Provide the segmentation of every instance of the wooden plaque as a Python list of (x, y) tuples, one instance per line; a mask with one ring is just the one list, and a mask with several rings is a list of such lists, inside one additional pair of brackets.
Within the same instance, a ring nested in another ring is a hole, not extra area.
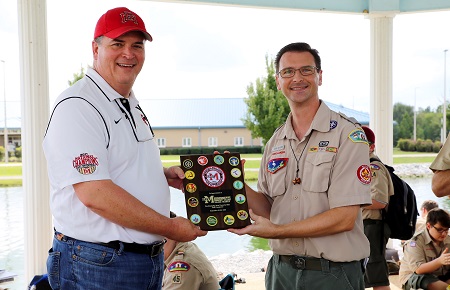
[(230, 228), (241, 228), (250, 224), (248, 205), (245, 189), (242, 165), (239, 153), (225, 153), (223, 154), (212, 154), (190, 155), (180, 156), (181, 167), (185, 173), (185, 178), (183, 181), (187, 213), (187, 217), (193, 223), (197, 225), (203, 230), (211, 231), (214, 230), (222, 230)]

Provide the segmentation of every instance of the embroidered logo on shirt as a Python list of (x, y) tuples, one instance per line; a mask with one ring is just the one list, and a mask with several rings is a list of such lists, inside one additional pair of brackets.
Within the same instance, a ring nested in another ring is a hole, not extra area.
[(366, 185), (370, 184), (371, 180), (371, 173), (370, 169), (368, 165), (362, 165), (358, 167), (357, 172), (357, 176), (360, 182)]
[(276, 173), (279, 170), (287, 165), (288, 159), (289, 158), (278, 158), (269, 160), (267, 166), (267, 171), (272, 174)]
[(91, 155), (87, 153), (83, 153), (73, 159), (73, 167), (81, 174), (86, 175), (93, 174), (96, 170), (97, 166), (99, 165), (98, 160), (98, 158), (93, 155)]
[(351, 141), (355, 143), (363, 143), (368, 144), (368, 141), (366, 136), (363, 130), (357, 129), (350, 132), (350, 134), (348, 136)]
[(187, 263), (183, 261), (173, 261), (168, 267), (168, 271), (171, 272), (175, 272), (179, 271), (184, 272), (189, 271), (190, 267), (191, 266)]
[(330, 130), (331, 130), (337, 127), (338, 123), (336, 120), (330, 120)]

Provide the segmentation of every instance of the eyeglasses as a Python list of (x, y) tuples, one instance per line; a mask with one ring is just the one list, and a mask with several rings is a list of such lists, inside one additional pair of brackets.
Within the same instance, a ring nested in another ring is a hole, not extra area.
[(306, 76), (314, 74), (318, 68), (314, 66), (304, 66), (298, 69), (292, 68), (286, 68), (279, 71), (278, 74), (283, 78), (290, 78), (294, 76), (296, 71), (298, 70), (299, 71), (301, 75)]
[(441, 228), (436, 228), (433, 224), (433, 228), (440, 234), (441, 234), (445, 232), (449, 233), (447, 232), (449, 232), (449, 228), (445, 229)]

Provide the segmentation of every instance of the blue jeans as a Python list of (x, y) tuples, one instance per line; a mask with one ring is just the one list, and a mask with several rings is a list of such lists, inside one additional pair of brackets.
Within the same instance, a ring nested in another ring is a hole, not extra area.
[(98, 244), (86, 242), (66, 237), (60, 240), (54, 237), (53, 242), (53, 247), (49, 251), (49, 255), (47, 262), (48, 279), (52, 289), (77, 290), (111, 289), (136, 290), (143, 289), (160, 290), (162, 285), (164, 252), (152, 257), (150, 255), (123, 251), (121, 246), (119, 250)]

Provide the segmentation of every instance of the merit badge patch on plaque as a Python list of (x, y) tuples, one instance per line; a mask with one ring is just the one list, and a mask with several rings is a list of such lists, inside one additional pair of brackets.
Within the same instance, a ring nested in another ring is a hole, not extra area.
[(185, 174), (185, 178), (183, 182), (188, 219), (193, 223), (197, 225), (203, 230), (211, 231), (214, 230), (222, 230), (230, 228), (241, 228), (250, 224), (247, 199), (245, 191), (243, 171), (239, 153), (226, 153), (222, 154), (212, 154), (190, 155), (180, 156), (181, 167)]

